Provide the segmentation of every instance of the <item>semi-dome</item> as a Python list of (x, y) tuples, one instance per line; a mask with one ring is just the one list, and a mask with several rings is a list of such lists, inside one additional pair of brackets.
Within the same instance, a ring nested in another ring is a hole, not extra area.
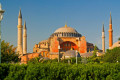
[(54, 33), (57, 33), (64, 32), (62, 33), (67, 32), (72, 33), (76, 33), (78, 32), (74, 29), (70, 27), (60, 27), (62, 28), (58, 28)]

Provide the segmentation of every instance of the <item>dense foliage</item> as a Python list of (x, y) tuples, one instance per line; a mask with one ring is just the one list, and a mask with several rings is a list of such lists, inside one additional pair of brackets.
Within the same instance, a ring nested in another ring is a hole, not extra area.
[(56, 62), (52, 63), (38, 63), (32, 64), (34, 63), (29, 63), (28, 65), (10, 64), (6, 64), (4, 63), (0, 64), (0, 76), (1, 80), (31, 80), (42, 80), (40, 79), (45, 80), (119, 80), (120, 78), (120, 63), (112, 63), (96, 64), (98, 63), (94, 64), (77, 64), (79, 65), (73, 64), (69, 64), (69, 65), (65, 63), (59, 63), (59, 64)]
[(104, 56), (103, 59), (104, 57), (103, 61), (104, 59), (104, 62), (108, 62), (113, 63), (120, 62), (120, 47), (117, 47), (110, 50), (107, 50)]
[(7, 62), (5, 63), (14, 62), (18, 62), (19, 60), (18, 56), (20, 55), (16, 54), (15, 50), (16, 52), (16, 46), (15, 48), (12, 44), (11, 46), (8, 42), (5, 42), (4, 39), (1, 43), (1, 61), (2, 63)]

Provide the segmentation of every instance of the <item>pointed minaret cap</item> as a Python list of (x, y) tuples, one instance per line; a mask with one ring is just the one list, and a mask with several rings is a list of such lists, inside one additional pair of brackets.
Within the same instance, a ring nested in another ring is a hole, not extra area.
[(6, 11), (2, 10), (2, 6), (0, 2), (0, 13), (4, 13)]
[(110, 11), (110, 19), (109, 24), (112, 24), (112, 20), (111, 13)]
[(21, 9), (20, 7), (19, 15), (18, 18), (22, 18)]
[(104, 32), (104, 22), (103, 25), (102, 32)]
[(0, 10), (2, 10), (2, 7), (0, 2)]
[(26, 21), (24, 21), (24, 29), (26, 29)]
[(65, 27), (67, 27), (67, 23), (65, 23)]

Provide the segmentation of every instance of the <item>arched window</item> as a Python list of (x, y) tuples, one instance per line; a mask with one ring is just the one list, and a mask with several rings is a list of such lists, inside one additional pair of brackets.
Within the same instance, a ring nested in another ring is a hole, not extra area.
[(78, 37), (78, 34), (76, 34), (76, 37)]
[(73, 38), (73, 34), (72, 32), (72, 36)]
[(69, 36), (71, 37), (71, 32)]
[(44, 43), (45, 45), (46, 47), (46, 43)]
[(76, 38), (76, 34), (75, 32), (75, 36)]
[(68, 38), (68, 34), (67, 32), (67, 36)]
[(62, 32), (62, 36), (63, 38), (63, 34)]
[(69, 45), (69, 43), (67, 43), (67, 48)]
[(69, 38), (70, 37), (70, 33), (68, 33)]
[(64, 33), (64, 36), (66, 36), (66, 33)]

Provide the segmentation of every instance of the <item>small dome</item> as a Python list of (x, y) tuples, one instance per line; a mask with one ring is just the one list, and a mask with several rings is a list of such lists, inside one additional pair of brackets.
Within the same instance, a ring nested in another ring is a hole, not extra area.
[(43, 40), (38, 43), (45, 43), (49, 41), (47, 40)]
[(58, 28), (54, 33), (57, 33), (64, 32), (62, 33), (67, 32), (72, 33), (76, 33), (78, 32), (74, 29), (70, 27), (60, 27), (62, 28)]
[(118, 41), (114, 43), (112, 47), (112, 48), (119, 47), (120, 47), (120, 41)]

